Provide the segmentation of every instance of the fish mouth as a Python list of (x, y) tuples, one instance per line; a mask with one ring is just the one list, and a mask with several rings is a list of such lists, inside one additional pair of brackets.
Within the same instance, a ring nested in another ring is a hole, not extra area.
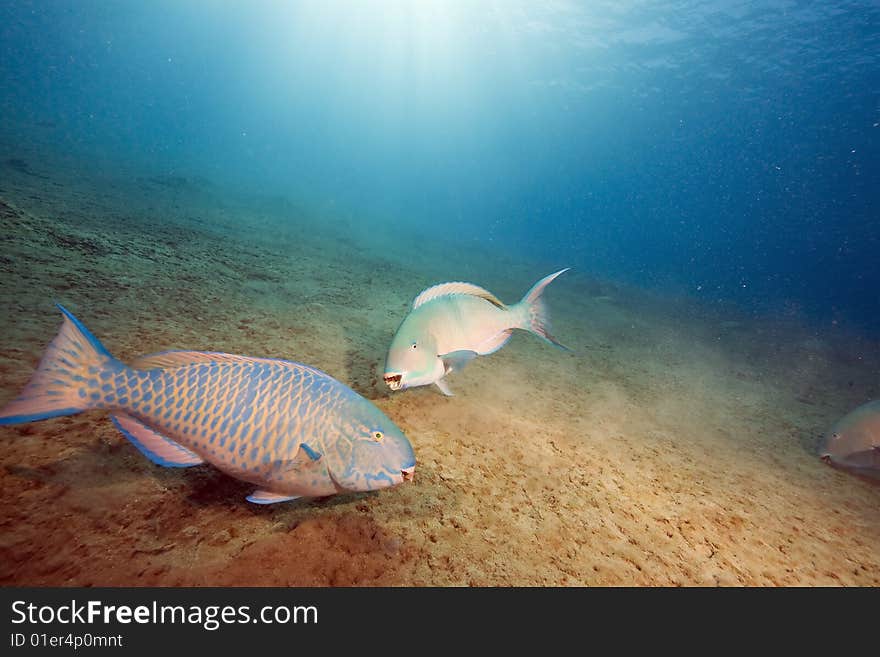
[(383, 378), (385, 382), (389, 387), (392, 390), (396, 391), (402, 389), (402, 374), (385, 374)]
[(413, 481), (414, 477), (414, 472), (415, 466), (401, 470), (402, 477), (404, 482)]

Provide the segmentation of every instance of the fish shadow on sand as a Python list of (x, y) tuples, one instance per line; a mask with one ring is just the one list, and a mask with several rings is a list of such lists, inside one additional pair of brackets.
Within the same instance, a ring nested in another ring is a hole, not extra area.
[[(245, 498), (255, 490), (255, 485), (234, 479), (209, 465), (198, 466), (184, 470), (159, 468), (152, 475), (167, 488), (173, 488), (192, 505), (205, 508), (212, 507), (237, 506), (251, 514), (281, 521), (292, 527), (309, 518), (321, 516), (327, 511), (336, 507), (357, 506), (364, 504), (388, 503), (394, 505), (403, 503), (416, 515), (415, 510), (423, 507), (408, 503), (402, 496), (434, 499), (447, 487), (432, 464), (419, 463), (417, 467), (418, 478), (416, 482), (403, 484), (393, 488), (361, 492), (345, 492), (330, 496), (306, 498), (274, 504), (260, 505), (248, 502)], [(424, 507), (424, 512), (433, 515), (429, 507)], [(448, 507), (457, 507), (458, 503), (451, 504), (447, 503)], [(418, 486), (417, 490), (408, 487)]]
[(131, 484), (143, 475), (138, 468), (134, 468), (120, 453), (112, 454), (118, 450), (103, 448), (93, 449), (86, 447), (73, 453), (50, 462), (35, 467), (22, 465), (5, 465), (6, 473), (44, 484), (75, 486), (86, 479), (93, 486), (106, 486), (120, 484)]
[(186, 476), (182, 479), (166, 468), (156, 474), (156, 478), (168, 487), (179, 487), (181, 492), (191, 504), (201, 507), (214, 507), (232, 504), (238, 505), (255, 515), (272, 516), (281, 511), (302, 510), (319, 515), (326, 509), (341, 505), (353, 504), (382, 492), (380, 491), (352, 493), (343, 493), (331, 496), (312, 498), (306, 498), (275, 504), (259, 505), (248, 502), (245, 498), (254, 491), (255, 486), (235, 479), (208, 465), (186, 469)]
[(880, 487), (880, 473), (876, 473), (871, 470), (859, 470), (849, 469), (839, 466), (831, 464), (827, 466), (843, 477), (850, 477), (860, 481), (870, 486)]
[(313, 498), (302, 498), (277, 504), (259, 505), (245, 502), (247, 511), (256, 516), (269, 516), (282, 521), (286, 519), (277, 515), (295, 511), (295, 518), (290, 518), (290, 525), (293, 526), (310, 517), (322, 516), (326, 510), (336, 507), (354, 505), (382, 492), (381, 490), (372, 492), (348, 493), (341, 493), (336, 495)]
[(177, 488), (180, 495), (193, 505), (201, 507), (210, 507), (239, 502), (243, 505), (250, 504), (244, 499), (254, 491), (254, 485), (236, 479), (227, 475), (210, 465), (205, 464), (195, 467), (183, 469), (175, 469), (156, 467), (153, 476), (164, 485)]

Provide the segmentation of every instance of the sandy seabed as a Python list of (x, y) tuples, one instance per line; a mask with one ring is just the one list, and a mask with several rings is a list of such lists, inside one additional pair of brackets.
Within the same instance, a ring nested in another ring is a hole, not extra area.
[(428, 253), (387, 236), (365, 236), (356, 224), (315, 218), (284, 199), (235, 198), (202, 179), (121, 171), (102, 175), (79, 163), (4, 144), (0, 165), (0, 405), (13, 397), (26, 382), (62, 320), (52, 301), (63, 302), (122, 360), (165, 349), (200, 349), (297, 360), (321, 368), (377, 403), (409, 436), (418, 458), (415, 481), (391, 490), (259, 507), (243, 500), (252, 489), (206, 465), (179, 471), (154, 466), (123, 438), (100, 412), (0, 429), (0, 585), (880, 585), (880, 486), (826, 466), (817, 457), (821, 434), (838, 418), (868, 399), (880, 398), (880, 345), (830, 325), (825, 334), (807, 327), (794, 308), (757, 319), (674, 295), (651, 294), (572, 271), (547, 288), (556, 335), (575, 350), (565, 354), (524, 333), (449, 379), (456, 396), (446, 399), (433, 387), (390, 394), (380, 377), (387, 344), (413, 297), (426, 286), (445, 280), (471, 280), (512, 303), (542, 275), (570, 263), (521, 263), (499, 254), (462, 250)]

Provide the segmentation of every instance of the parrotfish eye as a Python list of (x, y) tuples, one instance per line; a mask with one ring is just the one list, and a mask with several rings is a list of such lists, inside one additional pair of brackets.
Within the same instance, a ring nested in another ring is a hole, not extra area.
[(413, 343), (412, 346), (413, 349), (416, 349), (417, 348), (417, 344), (415, 343)]
[(380, 431), (376, 431), (373, 435), (374, 440), (378, 443), (379, 442), (384, 438), (384, 434)]

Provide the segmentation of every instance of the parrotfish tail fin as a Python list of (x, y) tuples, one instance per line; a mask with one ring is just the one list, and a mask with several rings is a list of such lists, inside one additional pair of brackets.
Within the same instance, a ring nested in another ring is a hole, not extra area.
[(541, 279), (530, 289), (517, 306), (522, 318), (522, 323), (517, 327), (531, 332), (552, 344), (569, 352), (571, 350), (562, 344), (552, 335), (547, 310), (542, 295), (547, 285), (570, 268), (565, 268)]
[(36, 371), (29, 382), (19, 395), (0, 410), (0, 425), (24, 423), (60, 416), (75, 414), (99, 405), (101, 385), (107, 384), (107, 372), (120, 370), (125, 366), (114, 359), (94, 336), (69, 311), (58, 305), (64, 316), (63, 324), (59, 332), (48, 346)]

